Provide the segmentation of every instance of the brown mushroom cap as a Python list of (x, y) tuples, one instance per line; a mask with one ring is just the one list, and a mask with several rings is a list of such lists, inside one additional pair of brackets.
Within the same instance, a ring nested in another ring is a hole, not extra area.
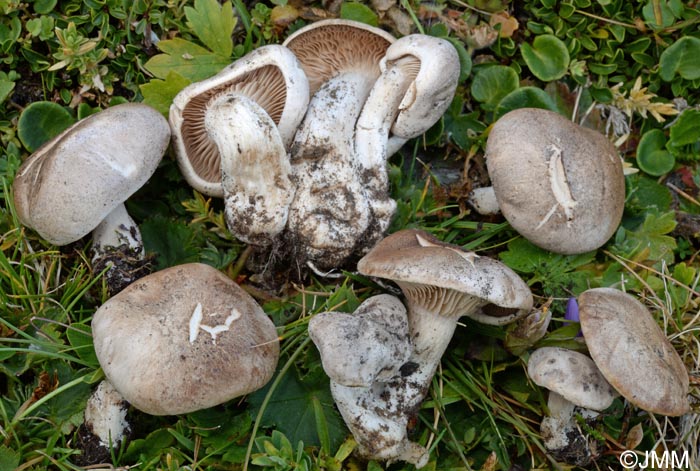
[(92, 324), (95, 351), (106, 376), (127, 401), (144, 412), (155, 415), (175, 415), (210, 407), (261, 388), (272, 377), (278, 360), (279, 346), (275, 327), (256, 302), (232, 280), (208, 265), (193, 263), (168, 268), (138, 280), (110, 299), (96, 311)]
[(609, 288), (596, 288), (584, 292), (578, 298), (580, 321), (586, 343), (593, 359), (605, 377), (618, 392), (633, 404), (646, 411), (671, 416), (681, 415), (689, 411), (688, 395), (689, 378), (684, 364), (645, 306), (631, 296), (618, 290)]
[(602, 411), (610, 406), (617, 394), (602, 374), (591, 358), (581, 353), (557, 347), (544, 347), (536, 350), (530, 355), (528, 362), (528, 374), (535, 383), (562, 396), (575, 405), (598, 411)]
[(533, 300), (529, 288), (515, 273), (502, 263), (487, 257), (481, 257), (471, 252), (466, 252), (458, 246), (445, 243), (423, 231), (411, 229), (397, 232), (387, 237), (380, 242), (358, 262), (358, 269), (362, 274), (393, 280), (398, 284), (411, 303), (444, 316), (458, 316), (467, 315), (480, 322), (499, 325), (511, 322), (523, 316), (532, 308)]
[(170, 141), (170, 131), (166, 120), (154, 108), (138, 103), (128, 103), (112, 107), (81, 120), (39, 148), (20, 167), (13, 184), (14, 201), (19, 220), (25, 225), (34, 229), (45, 239), (57, 245), (63, 245), (76, 241), (91, 232), (114, 209), (142, 187), (155, 171)]
[(383, 30), (358, 22), (347, 20), (336, 19), (319, 21), (306, 26), (288, 37), (283, 44), (293, 51), (301, 63), (309, 81), (311, 96), (320, 88), (322, 83), (340, 73), (355, 70), (359, 70), (376, 78), (380, 75), (380, 62), (389, 46), (394, 42), (395, 38)]
[(257, 49), (233, 63), (211, 78), (189, 85), (176, 96), (171, 106), (169, 118), (178, 162), (184, 176), (194, 188), (208, 195), (223, 197), (219, 152), (215, 142), (208, 136), (205, 125), (206, 112), (213, 98), (226, 94), (245, 96), (258, 104), (270, 117), (277, 126), (284, 144), (289, 145), (308, 105), (308, 83), (299, 63), (290, 51), (280, 45), (269, 45)]
[(486, 148), (487, 168), (503, 215), (519, 233), (536, 245), (554, 252), (568, 254), (582, 253), (599, 248), (610, 238), (619, 225), (624, 207), (625, 189), (622, 163), (613, 145), (600, 133), (577, 125), (555, 112), (540, 109), (524, 108), (509, 112), (497, 121), (490, 132)]

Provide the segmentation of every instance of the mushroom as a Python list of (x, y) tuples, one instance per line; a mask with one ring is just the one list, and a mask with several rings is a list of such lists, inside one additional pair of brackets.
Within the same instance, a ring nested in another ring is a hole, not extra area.
[(575, 415), (580, 415), (586, 420), (591, 421), (598, 417), (598, 412), (608, 408), (618, 395), (602, 374), (592, 359), (581, 353), (557, 347), (544, 347), (536, 350), (530, 355), (527, 366), (529, 376), (536, 384), (549, 390), (548, 407), (551, 414), (542, 421), (541, 430), (545, 447), (557, 459), (581, 466), (586, 466), (597, 453), (594, 443), (590, 443), (576, 422)]
[(398, 374), (398, 366), (403, 365), (410, 355), (410, 344), (408, 338), (408, 325), (405, 308), (398, 299), (390, 295), (378, 295), (365, 300), (353, 314), (326, 312), (318, 314), (310, 320), (308, 329), (310, 337), (320, 352), (324, 370), (333, 381), (346, 386), (360, 386), (369, 387), (374, 381), (390, 379)]
[(117, 450), (125, 441), (131, 430), (131, 426), (127, 420), (128, 404), (124, 399), (108, 381), (102, 380), (86, 403), (84, 414), (84, 421), (80, 436), (81, 447), (85, 455), (89, 454), (91, 461), (98, 462), (108, 459), (112, 450)]
[(370, 246), (382, 237), (389, 225), (395, 209), (395, 202), (389, 197), (386, 161), (393, 154), (408, 140), (424, 133), (441, 117), (451, 102), (455, 92), (460, 72), (459, 57), (454, 47), (448, 41), (426, 35), (414, 34), (399, 39), (389, 46), (380, 64), (382, 73), (375, 83), (363, 107), (357, 122), (355, 133), (355, 151), (363, 186), (369, 195), (374, 222), (373, 231), (366, 238)]
[(355, 250), (356, 246), (372, 223), (371, 212), (372, 202), (363, 188), (359, 177), (360, 173), (353, 142), (357, 120), (371, 89), (381, 72), (379, 65), (388, 48), (396, 39), (382, 30), (356, 22), (344, 20), (328, 20), (312, 24), (292, 34), (284, 43), (298, 57), (309, 80), (312, 97), (305, 117), (296, 134), (291, 150), (293, 177), (297, 192), (289, 211), (289, 229), (304, 256), (321, 268), (334, 268), (341, 265)]
[[(208, 196), (224, 197), (226, 189), (222, 185), (222, 172), (232, 172), (228, 194), (243, 191), (253, 198), (265, 196), (271, 184), (280, 183), (284, 187), (288, 186), (288, 166), (287, 157), (279, 142), (286, 148), (291, 142), (308, 104), (309, 84), (296, 58), (287, 48), (277, 45), (268, 45), (254, 50), (233, 63), (211, 78), (186, 86), (174, 99), (170, 109), (169, 117), (178, 163), (185, 178), (192, 187)], [(236, 115), (230, 116), (221, 126), (215, 139), (209, 133), (218, 126), (216, 119), (206, 118), (211, 110), (224, 115), (230, 99), (234, 97), (245, 97), (232, 101), (237, 104), (229, 112), (245, 111), (244, 119), (235, 119)], [(239, 143), (249, 150), (260, 143), (277, 152), (266, 152), (263, 159), (249, 154), (241, 155), (236, 148)], [(259, 137), (265, 133), (275, 142), (247, 141), (243, 137)], [(261, 125), (261, 129), (256, 129), (257, 123), (247, 119), (267, 114)], [(237, 178), (236, 170), (244, 170), (246, 178), (253, 179), (249, 183), (243, 178)], [(239, 158), (240, 162), (222, 162), (224, 156), (226, 160)], [(285, 198), (278, 195), (275, 204), (284, 202)], [(236, 132), (244, 133), (237, 139)], [(269, 120), (276, 124), (272, 128)]]
[(548, 451), (557, 459), (581, 466), (586, 466), (598, 454), (594, 443), (589, 441), (576, 422), (575, 418), (578, 414), (588, 421), (594, 421), (598, 416), (597, 412), (608, 408), (618, 394), (606, 380), (593, 361), (582, 353), (556, 347), (544, 347), (533, 351), (528, 361), (528, 374), (535, 383), (550, 390), (548, 401), (549, 416), (544, 418), (541, 424), (541, 433), (544, 439), (544, 444)]
[(93, 316), (92, 329), (96, 354), (107, 379), (128, 402), (141, 411), (154, 415), (182, 414), (213, 406), (259, 389), (272, 377), (278, 360), (279, 344), (275, 327), (255, 301), (232, 280), (208, 265), (193, 263), (173, 267), (151, 274), (133, 283), (101, 306)]
[[(494, 124), (489, 134), (486, 149), (486, 162), (498, 206), (512, 227), (532, 243), (550, 251), (565, 254), (577, 254), (597, 249), (609, 239), (619, 225), (624, 207), (625, 189), (622, 163), (613, 145), (600, 133), (577, 125), (555, 112), (540, 109), (522, 108), (507, 113)], [(490, 207), (487, 196), (479, 195), (477, 205)]]
[(170, 131), (167, 122), (155, 109), (142, 104), (132, 103), (114, 106), (81, 120), (42, 146), (23, 163), (15, 178), (13, 186), (15, 206), (20, 223), (37, 231), (41, 237), (56, 245), (63, 245), (76, 241), (93, 231), (94, 260), (107, 256), (109, 247), (125, 246), (138, 257), (143, 258), (143, 249), (139, 229), (127, 213), (123, 203), (149, 179), (157, 167), (169, 143)]
[(386, 370), (400, 373), (389, 379), (376, 379), (370, 386), (354, 387), (332, 382), (332, 391), (337, 404), (357, 440), (360, 453), (369, 459), (404, 460), (422, 468), (428, 461), (427, 450), (408, 439), (406, 426), (424, 398), (441, 357), (450, 341), (460, 316), (466, 315), (482, 322), (499, 325), (516, 320), (524, 315), (531, 309), (533, 301), (529, 288), (515, 273), (499, 262), (464, 251), (460, 247), (444, 243), (422, 231), (414, 230), (402, 230), (384, 239), (359, 261), (357, 270), (366, 275), (391, 279), (399, 285), (406, 298), (411, 354), (405, 362)]
[(685, 365), (646, 307), (632, 296), (612, 288), (595, 288), (583, 292), (578, 299), (581, 328), (591, 356), (609, 383), (632, 404), (646, 411), (667, 416), (679, 416), (690, 411), (688, 399), (689, 379)]

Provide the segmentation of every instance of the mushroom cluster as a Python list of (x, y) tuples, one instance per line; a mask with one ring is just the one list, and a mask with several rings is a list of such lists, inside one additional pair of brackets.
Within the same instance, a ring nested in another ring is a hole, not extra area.
[(579, 319), (590, 357), (580, 353), (556, 347), (540, 347), (529, 356), (528, 373), (533, 382), (549, 390), (548, 408), (551, 414), (542, 421), (541, 430), (546, 448), (557, 458), (584, 467), (597, 455), (595, 447), (580, 431), (574, 418), (577, 414), (588, 420), (596, 419), (599, 412), (609, 407), (618, 394), (640, 409), (666, 416), (677, 416), (687, 413), (690, 409), (688, 400), (689, 378), (684, 364), (645, 306), (629, 294), (610, 288), (595, 288), (583, 292), (579, 297)]
[(203, 193), (224, 198), (227, 226), (236, 237), (258, 248), (264, 256), (288, 262), (290, 258), (319, 270), (331, 270), (364, 253), (383, 236), (395, 211), (395, 203), (389, 196), (386, 160), (408, 140), (423, 133), (439, 119), (453, 98), (459, 74), (459, 61), (455, 48), (447, 41), (423, 35), (410, 35), (397, 40), (382, 30), (352, 21), (330, 20), (314, 23), (294, 33), (280, 46), (264, 46), (243, 57), (216, 76), (185, 88), (175, 99), (169, 113), (178, 161), (188, 183)]
[(533, 305), (532, 295), (528, 287), (518, 276), (502, 263), (442, 242), (427, 233), (416, 230), (402, 230), (383, 239), (358, 262), (358, 270), (365, 275), (392, 280), (402, 289), (406, 303), (406, 308), (394, 297), (384, 294), (365, 301), (352, 316), (329, 312), (317, 315), (309, 322), (309, 334), (321, 353), (323, 367), (331, 379), (331, 391), (342, 415), (358, 443), (358, 452), (368, 459), (403, 460), (422, 468), (428, 461), (428, 450), (407, 438), (407, 423), (416, 413), (427, 392), (440, 360), (452, 337), (461, 316), (467, 316), (486, 324), (501, 325), (515, 321), (528, 313)]

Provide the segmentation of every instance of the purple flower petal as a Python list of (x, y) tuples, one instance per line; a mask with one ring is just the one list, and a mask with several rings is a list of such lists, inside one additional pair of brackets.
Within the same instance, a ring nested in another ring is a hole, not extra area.
[(575, 297), (571, 297), (568, 301), (564, 318), (569, 321), (576, 322), (580, 322), (579, 313), (579, 309), (578, 304)]

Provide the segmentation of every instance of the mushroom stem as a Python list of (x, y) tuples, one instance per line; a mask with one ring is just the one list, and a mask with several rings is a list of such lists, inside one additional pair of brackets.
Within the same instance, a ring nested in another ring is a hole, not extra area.
[(297, 236), (306, 256), (323, 269), (338, 266), (351, 254), (357, 242), (370, 224), (370, 212), (367, 194), (356, 176), (358, 172), (354, 156), (353, 136), (356, 120), (369, 92), (374, 79), (357, 72), (348, 72), (326, 81), (311, 99), (307, 113), (291, 147), (292, 179), (297, 188), (297, 193), (291, 205), (288, 227)]
[(205, 123), (208, 135), (216, 144), (219, 151), (221, 174), (225, 203), (225, 214), (228, 227), (236, 237), (250, 244), (262, 246), (271, 245), (274, 238), (286, 227), (289, 206), (294, 193), (289, 177), (291, 166), (280, 134), (274, 122), (264, 109), (254, 101), (243, 95), (233, 93), (222, 95), (213, 99), (206, 112)]
[(468, 197), (468, 200), (476, 212), (482, 215), (494, 215), (500, 213), (500, 208), (497, 201), (495, 192), (492, 186), (482, 187), (472, 190)]
[(123, 203), (116, 206), (100, 223), (92, 232), (93, 238), (93, 262), (98, 259), (103, 257), (108, 254), (111, 248), (116, 248), (125, 245), (140, 261), (144, 258), (142, 237), (137, 225), (129, 215)]
[(98, 386), (87, 401), (84, 416), (84, 424), (87, 430), (99, 440), (99, 445), (107, 451), (111, 449), (118, 449), (130, 431), (130, 426), (127, 420), (128, 403), (108, 380), (103, 380)]
[[(355, 135), (355, 141), (357, 161), (363, 169), (372, 170), (381, 169), (382, 173), (384, 186), (386, 186), (386, 159), (391, 155), (388, 150), (389, 132), (399, 112), (399, 106), (414, 79), (415, 74), (407, 73), (404, 69), (421, 65), (415, 57), (405, 56), (389, 65), (375, 83), (358, 119)], [(394, 142), (393, 149), (398, 142)]]

